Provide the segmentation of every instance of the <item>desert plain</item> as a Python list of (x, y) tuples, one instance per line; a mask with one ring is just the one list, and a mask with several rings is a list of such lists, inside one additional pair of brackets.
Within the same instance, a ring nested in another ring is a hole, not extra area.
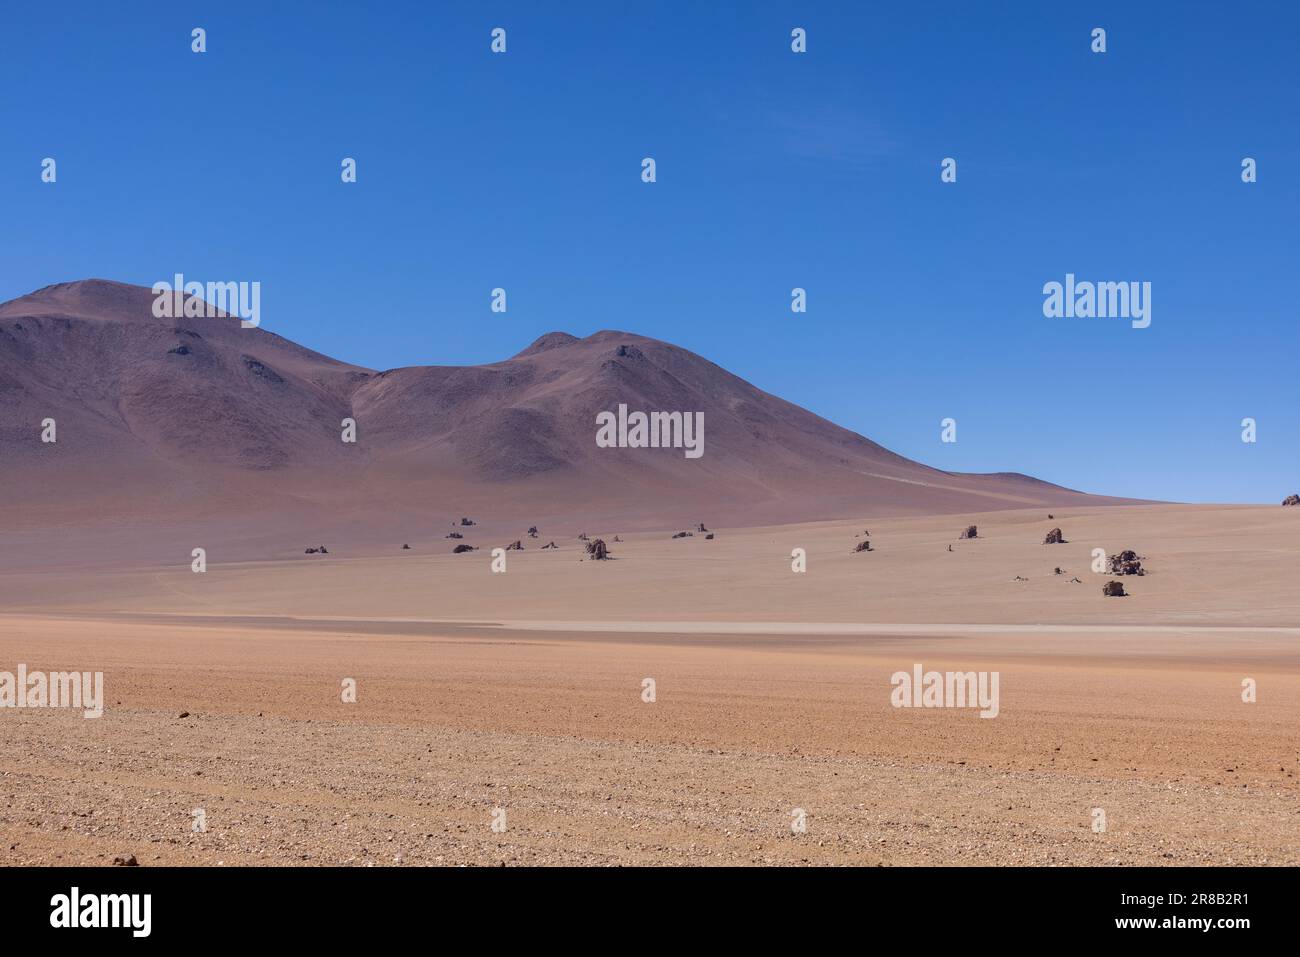
[[(915, 516), (895, 515), (758, 527), (713, 526), (709, 515), (682, 515), (682, 531), (704, 521), (716, 538), (568, 523), (542, 526), (536, 540), (514, 519), (458, 529), (479, 551), (453, 556), (445, 527), (411, 527), (388, 542), (332, 537), (325, 555), (305, 555), (300, 535), (269, 554), (211, 548), (205, 573), (191, 571), (193, 537), (109, 528), (82, 559), (11, 536), (0, 564), (0, 669), (102, 670), (107, 707), (98, 720), (57, 708), (0, 713), (0, 858), (7, 864), (108, 864), (134, 855), (139, 864), (224, 865), (1294, 865), (1300, 862), (1300, 548), (1300, 508), (1141, 504)], [(889, 676), (919, 664), (927, 670), (998, 671), (1001, 709), (994, 719), (967, 708), (894, 708)], [(1149, 574), (1124, 577), (1128, 598), (1103, 598), (1092, 549), (1138, 551)], [(579, 532), (610, 542), (611, 561), (588, 561)], [(504, 573), (492, 571), (490, 549), (519, 539)], [(1045, 532), (1059, 525), (1067, 543), (1043, 545)], [(792, 570), (792, 550), (804, 549), (807, 571)], [(344, 680), (355, 680), (356, 701), (343, 701)], [(966, 524), (978, 525), (978, 539), (958, 539)]]

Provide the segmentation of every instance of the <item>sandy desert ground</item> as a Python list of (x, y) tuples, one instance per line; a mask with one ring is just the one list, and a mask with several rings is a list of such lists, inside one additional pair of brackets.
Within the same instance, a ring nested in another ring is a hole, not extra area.
[[(1300, 588), (1300, 508), (1136, 506), (1020, 511), (714, 531), (716, 540), (627, 533), (608, 563), (583, 561), (576, 527), (547, 529), (494, 575), (488, 549), (521, 537), (523, 529), (484, 524), (465, 531), (480, 551), (456, 557), (440, 533), (389, 543), (329, 541), (329, 556), (307, 556), (295, 540), (273, 553), (227, 561), (215, 550), (203, 575), (190, 571), (191, 540), (120, 533), (155, 562), (108, 560), (100, 549), (57, 571), (11, 558), (0, 571), (0, 668), (103, 670), (108, 708), (100, 720), (54, 709), (0, 711), (0, 845), (5, 863), (105, 864), (130, 853), (148, 864), (1300, 864)], [(926, 669), (999, 671), (1000, 715), (984, 720), (970, 709), (901, 709), (890, 706), (890, 675), (919, 663)], [(1152, 573), (1124, 580), (1132, 597), (1107, 600), (1090, 566), (1092, 548), (1136, 548)], [(792, 573), (790, 550), (807, 549), (808, 572)], [(1069, 544), (1041, 545), (1046, 529), (1060, 525)], [(357, 680), (357, 702), (341, 701), (342, 679)], [(1242, 679), (1257, 681), (1258, 701), (1242, 702)], [(965, 523), (979, 524), (979, 540), (956, 540)], [(806, 833), (791, 831), (794, 809), (806, 811)], [(867, 528), (875, 551), (851, 554)], [(656, 680), (655, 701), (641, 700), (645, 677)], [(1107, 830), (1093, 832), (1094, 808), (1105, 810)], [(207, 831), (192, 830), (194, 809), (204, 809)], [(505, 831), (491, 829), (496, 808), (505, 809)], [(617, 528), (587, 528), (611, 542)]]

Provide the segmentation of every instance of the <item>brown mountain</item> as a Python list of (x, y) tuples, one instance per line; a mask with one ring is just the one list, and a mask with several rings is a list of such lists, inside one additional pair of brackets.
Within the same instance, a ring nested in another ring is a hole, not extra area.
[[(289, 516), (304, 528), (363, 529), (443, 528), (448, 520), (467, 514), (509, 524), (543, 519), (578, 526), (669, 527), (702, 520), (724, 524), (764, 524), (872, 514), (938, 513), (1111, 502), (1013, 473), (967, 474), (944, 472), (919, 464), (762, 390), (687, 350), (640, 335), (608, 330), (580, 339), (558, 332), (545, 335), (511, 359), (480, 366), (408, 367), (379, 372), (337, 361), (228, 318), (156, 319), (150, 289), (100, 279), (53, 285), (0, 306), (0, 473), (4, 486), (3, 514), (11, 527), (81, 526)], [(630, 410), (704, 412), (704, 456), (688, 460), (680, 449), (596, 447), (596, 414), (623, 404)], [(41, 422), (50, 417), (57, 422), (57, 443), (40, 442)], [(356, 444), (339, 439), (345, 417), (357, 422)]]

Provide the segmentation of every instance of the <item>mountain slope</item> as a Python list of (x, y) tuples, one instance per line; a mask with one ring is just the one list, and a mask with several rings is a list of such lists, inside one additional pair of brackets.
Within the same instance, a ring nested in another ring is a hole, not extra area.
[[(1103, 504), (1110, 502), (1014, 474), (970, 475), (933, 470), (765, 392), (689, 351), (644, 336), (609, 330), (580, 339), (558, 331), (542, 337), (512, 358), (486, 365), (413, 367), (377, 372), (340, 362), (229, 318), (156, 319), (150, 289), (99, 280), (54, 285), (0, 306), (0, 477), (14, 522), (133, 520), (277, 509), (397, 522), (462, 514), (471, 508), (502, 516), (544, 515), (616, 520), (632, 526), (674, 526), (695, 518), (754, 524), (885, 513), (957, 512), (1032, 505)], [(688, 459), (680, 448), (598, 448), (595, 441), (597, 412), (630, 410), (704, 413), (704, 456)], [(56, 419), (58, 443), (40, 443), (40, 423)], [(355, 419), (359, 441), (341, 442), (341, 422)]]

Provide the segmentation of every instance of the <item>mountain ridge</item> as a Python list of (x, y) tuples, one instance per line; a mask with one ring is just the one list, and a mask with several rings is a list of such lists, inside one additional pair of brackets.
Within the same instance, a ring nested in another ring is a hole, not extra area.
[[(244, 329), (231, 317), (158, 319), (152, 315), (153, 291), (109, 279), (54, 284), (0, 305), (0, 394), (12, 411), (0, 425), (1, 460), (8, 463), (10, 504), (39, 506), (53, 488), (75, 503), (90, 500), (117, 514), (96, 477), (137, 484), (164, 484), (161, 501), (199, 507), (233, 487), (247, 485), (263, 504), (273, 500), (346, 510), (389, 508), (412, 515), (469, 507), (609, 514), (636, 524), (677, 524), (670, 516), (689, 509), (746, 524), (770, 524), (854, 515), (975, 511), (1043, 505), (1119, 504), (1130, 500), (1096, 497), (1015, 472), (965, 473), (943, 471), (906, 458), (861, 435), (762, 390), (701, 355), (641, 334), (606, 328), (582, 338), (560, 331), (545, 333), (512, 357), (485, 364), (409, 366), (377, 371), (321, 354), (261, 328)], [(678, 449), (597, 448), (595, 415), (623, 405), (631, 410), (703, 412), (704, 456), (688, 461)], [(57, 420), (57, 444), (39, 442), (40, 422)], [(341, 441), (344, 419), (356, 420), (356, 443)]]

